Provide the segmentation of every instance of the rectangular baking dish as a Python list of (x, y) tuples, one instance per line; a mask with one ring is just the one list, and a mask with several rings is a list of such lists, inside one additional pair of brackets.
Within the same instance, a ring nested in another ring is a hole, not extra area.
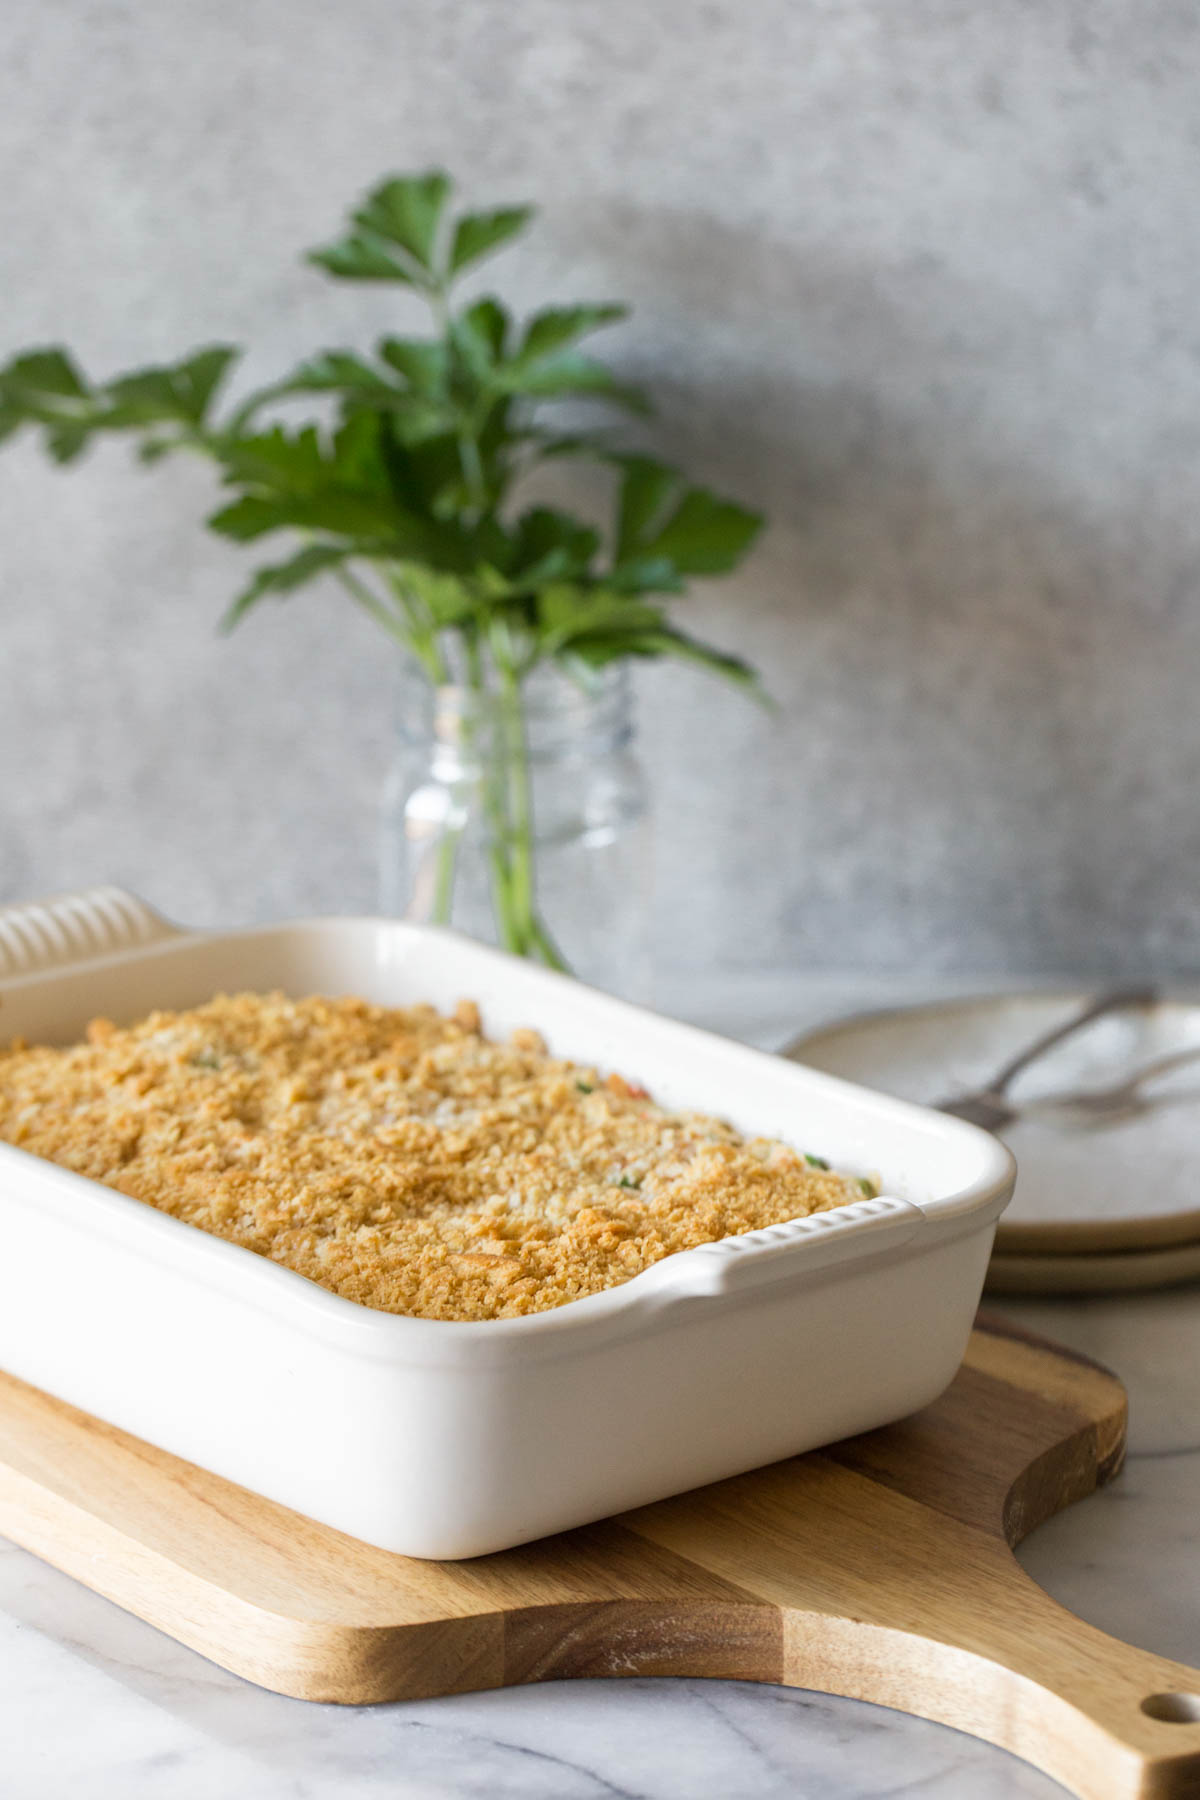
[(380, 1004), (479, 1002), (490, 1034), (533, 1024), (554, 1051), (642, 1081), (662, 1104), (716, 1112), (744, 1130), (780, 1137), (850, 1170), (883, 1174), (884, 1196), (671, 1256), (622, 1286), (531, 1317), (465, 1324), (392, 1316), (346, 1301), (284, 1268), (12, 1146), (0, 1144), (0, 1368), (169, 1451), (367, 1542), (420, 1558), (457, 1559), (498, 1550), (739, 1472), (893, 1420), (933, 1400), (952, 1379), (966, 1344), (998, 1217), (1013, 1189), (1014, 1163), (1000, 1143), (977, 1129), (656, 1016), (448, 932), (379, 919), (324, 919), (220, 934), (179, 931), (131, 895), (110, 888), (0, 913), (0, 1039), (71, 1042), (98, 1013), (121, 1022), (244, 989), (358, 994)]

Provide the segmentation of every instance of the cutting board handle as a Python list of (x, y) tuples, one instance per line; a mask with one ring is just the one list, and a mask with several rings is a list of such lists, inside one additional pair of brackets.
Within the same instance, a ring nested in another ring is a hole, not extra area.
[(911, 1587), (907, 1621), (898, 1610), (895, 1625), (785, 1612), (787, 1681), (912, 1712), (982, 1737), (1043, 1770), (1082, 1800), (1194, 1800), (1200, 1793), (1200, 1671), (1141, 1650), (1088, 1625), (1045, 1593), (1023, 1570), (1004, 1544), (981, 1535), (981, 1557), (963, 1587), (964, 1569), (929, 1570), (929, 1602), (919, 1625), (912, 1623)]
[[(1030, 1723), (1053, 1755), (1062, 1755), (1077, 1793), (1100, 1800), (1119, 1795), (1144, 1800), (1179, 1800), (1200, 1794), (1200, 1671), (1135, 1647), (1083, 1622), (1049, 1596), (1015, 1563), (1008, 1579), (1019, 1610), (1022, 1651), (1014, 1660), (1014, 1673), (1030, 1690)], [(1036, 1759), (1049, 1768), (1046, 1755)]]

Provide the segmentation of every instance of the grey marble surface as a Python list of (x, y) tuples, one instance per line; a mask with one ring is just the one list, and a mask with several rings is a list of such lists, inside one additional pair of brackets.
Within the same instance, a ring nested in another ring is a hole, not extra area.
[[(690, 672), (653, 674), (643, 724), (660, 803), (661, 942), (687, 968), (779, 962), (893, 968), (1196, 968), (1200, 918), (1199, 761), (1200, 209), (1195, 206), (1200, 15), (1194, 7), (1063, 0), (996, 9), (922, 0), (462, 0), (447, 6), (363, 0), (207, 0), (200, 6), (42, 0), (9, 8), (0, 71), (0, 352), (63, 338), (101, 375), (220, 337), (254, 344), (248, 378), (260, 380), (319, 343), (362, 341), (410, 322), (394, 294), (329, 286), (297, 259), (381, 171), (445, 161), (483, 204), (532, 197), (544, 204), (544, 231), (491, 273), (520, 302), (626, 295), (636, 315), (608, 340), (615, 365), (654, 384), (660, 411), (645, 440), (769, 512), (772, 530), (744, 575), (689, 602), (689, 621), (764, 664), (781, 707), (774, 720)], [(331, 589), (266, 609), (229, 643), (212, 632), (246, 559), (198, 529), (214, 495), (198, 464), (136, 472), (116, 445), (62, 476), (20, 444), (0, 455), (0, 901), (117, 879), (196, 924), (368, 906), (373, 890), (372, 810), (389, 750), (393, 686), (388, 654)]]
[[(642, 1680), (570, 1683), (409, 1704), (349, 1709), (289, 1701), (241, 1682), (13, 1547), (0, 1543), (0, 1792), (8, 1800), (212, 1800), (561, 1800), (698, 1800), (889, 1800), (900, 1794), (932, 1800), (1051, 1800), (1063, 1790), (1021, 1763), (957, 1732), (865, 1705), (810, 1693), (740, 1683)], [(1042, 1527), (1021, 1549), (1021, 1561), (1048, 1590), (1091, 1622), (1134, 1643), (1194, 1665), (1200, 1664), (1200, 1307), (1195, 1288), (1109, 1299), (1007, 1303), (1002, 1311), (1117, 1368), (1131, 1396), (1130, 1457), (1114, 1485)], [(864, 1003), (866, 984), (774, 979), (676, 996), (677, 1009), (771, 1047), (797, 1027)], [(917, 983), (895, 983), (886, 998), (916, 997)]]

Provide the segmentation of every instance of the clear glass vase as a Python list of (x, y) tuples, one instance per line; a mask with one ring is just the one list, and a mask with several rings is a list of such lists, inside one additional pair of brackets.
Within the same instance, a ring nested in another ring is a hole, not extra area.
[(630, 681), (626, 668), (614, 665), (583, 687), (555, 669), (536, 670), (516, 693), (461, 684), (434, 686), (416, 669), (405, 669), (397, 752), (385, 787), (381, 815), (381, 903), (385, 912), (419, 922), (449, 924), (474, 937), (568, 970), (594, 985), (629, 998), (646, 998), (649, 979), (650, 836), (645, 781), (635, 751)]

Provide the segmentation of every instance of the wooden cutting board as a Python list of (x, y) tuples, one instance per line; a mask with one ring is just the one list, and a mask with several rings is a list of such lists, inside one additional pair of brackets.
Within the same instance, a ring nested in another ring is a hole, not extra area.
[(1009, 1545), (1117, 1472), (1124, 1452), (1125, 1394), (1113, 1375), (1080, 1357), (992, 1322), (979, 1323), (960, 1374), (944, 1398), (906, 1422), (519, 1550), (461, 1563), (422, 1563), (369, 1548), (146, 1445), (7, 1377), (0, 1377), (0, 1532), (227, 1668), (285, 1695), (350, 1704), (425, 1697), (562, 1677), (696, 1675), (772, 1681), (864, 1699), (951, 1725), (1013, 1751), (1088, 1800), (1162, 1800), (1200, 1793), (1200, 1672), (1127, 1646), (1080, 1621), (1048, 1597), (1017, 1565)]

